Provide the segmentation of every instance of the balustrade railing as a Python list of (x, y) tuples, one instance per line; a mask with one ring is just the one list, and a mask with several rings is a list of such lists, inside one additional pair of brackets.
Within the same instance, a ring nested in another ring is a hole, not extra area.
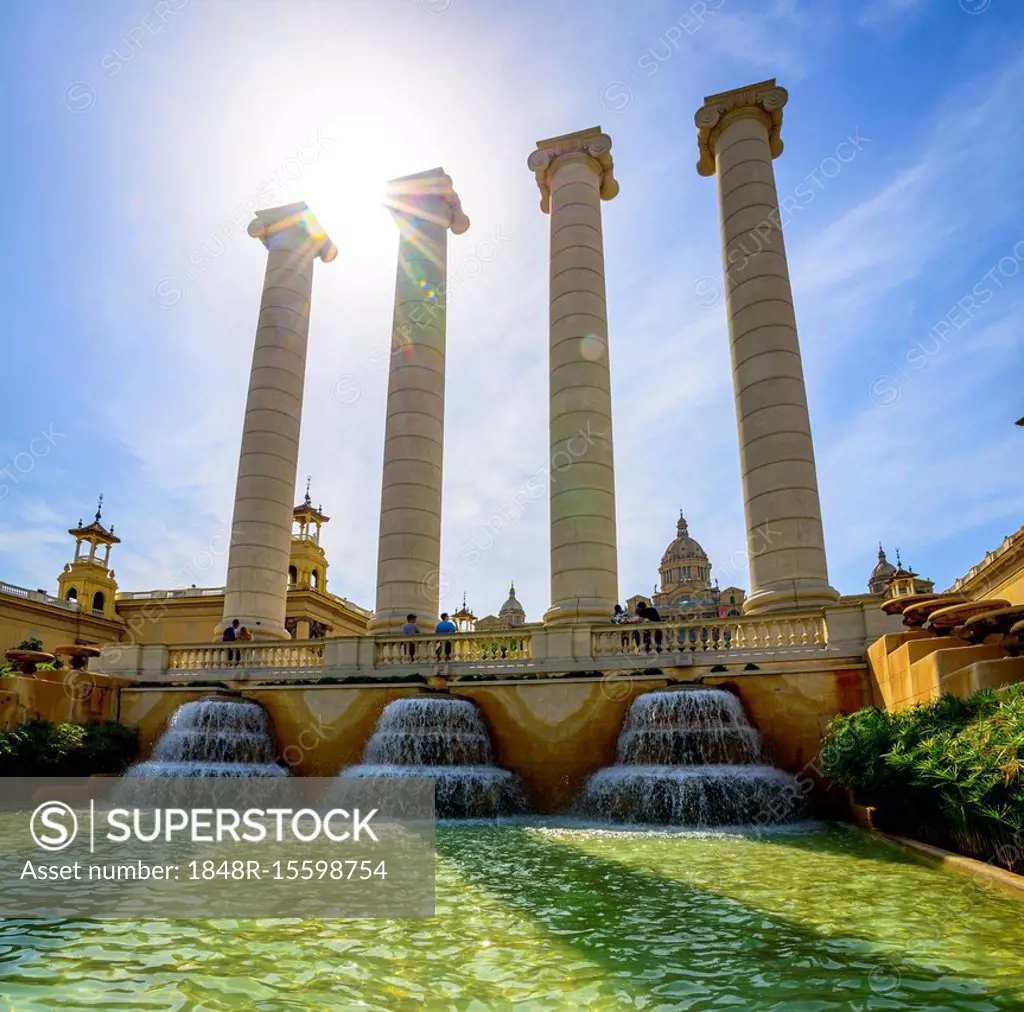
[(820, 616), (803, 617), (733, 619), (680, 623), (644, 623), (613, 625), (592, 630), (592, 651), (594, 656), (666, 654), (731, 653), (780, 650), (813, 652), (825, 648), (827, 641), (824, 618)]
[(224, 669), (297, 670), (322, 667), (324, 646), (322, 641), (241, 642), (198, 645), (175, 646), (168, 648), (168, 670), (193, 672)]
[(0, 582), (0, 593), (23, 599), (61, 608), (70, 611), (79, 611), (81, 607), (80, 602), (73, 600), (64, 600), (39, 590), (32, 590)]
[(510, 631), (499, 633), (458, 633), (445, 636), (430, 635), (378, 638), (375, 644), (374, 665), (378, 667), (443, 663), (499, 663), (528, 661), (531, 657), (532, 636), (528, 633)]

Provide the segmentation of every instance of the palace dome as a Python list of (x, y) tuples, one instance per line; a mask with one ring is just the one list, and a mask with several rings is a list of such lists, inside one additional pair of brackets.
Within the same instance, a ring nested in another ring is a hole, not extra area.
[(677, 525), (677, 536), (669, 545), (662, 558), (662, 565), (670, 563), (707, 563), (708, 558), (704, 550), (698, 542), (689, 536), (687, 522), (681, 512)]
[(520, 625), (524, 623), (526, 618), (525, 611), (516, 597), (514, 583), (510, 587), (509, 597), (499, 610), (498, 618), (510, 625)]
[(884, 594), (891, 576), (897, 572), (897, 567), (888, 562), (881, 544), (879, 544), (878, 561), (871, 573), (868, 584), (870, 593), (877, 594)]

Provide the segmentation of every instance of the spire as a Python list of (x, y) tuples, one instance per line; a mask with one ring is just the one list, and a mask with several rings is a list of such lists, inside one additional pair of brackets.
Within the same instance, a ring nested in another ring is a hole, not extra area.
[(510, 599), (514, 599), (516, 595), (515, 594), (514, 581), (510, 581), (510, 590), (509, 595)]
[(680, 509), (679, 519), (677, 523), (677, 536), (688, 536), (688, 525), (683, 513), (682, 509)]
[(878, 558), (879, 562), (886, 562), (886, 556), (882, 546), (882, 542), (879, 542), (878, 553)]
[(311, 479), (311, 475), (307, 475), (306, 490), (305, 489), (304, 505), (308, 507), (312, 506), (311, 496), (310, 495)]
[(900, 552), (899, 548), (896, 548), (896, 559), (898, 568), (902, 568), (902, 564), (900, 556)]
[(100, 522), (103, 502), (103, 493), (99, 493), (98, 502), (94, 520), (98, 523)]

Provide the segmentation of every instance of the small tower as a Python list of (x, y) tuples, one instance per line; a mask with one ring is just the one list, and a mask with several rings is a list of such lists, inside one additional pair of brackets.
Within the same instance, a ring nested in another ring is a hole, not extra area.
[(896, 551), (897, 565), (894, 571), (888, 578), (886, 594), (887, 599), (919, 594), (928, 594), (934, 592), (934, 581), (923, 579), (909, 567), (903, 568), (898, 547)]
[(80, 519), (77, 527), (68, 531), (76, 540), (75, 554), (72, 562), (65, 565), (64, 570), (58, 577), (58, 595), (62, 600), (78, 602), (82, 610), (107, 618), (116, 618), (115, 595), (117, 588), (114, 571), (109, 568), (110, 547), (121, 542), (114, 534), (114, 528), (106, 529), (101, 522), (103, 495), (100, 494), (93, 523), (84, 526)]
[(467, 606), (465, 593), (463, 599), (461, 608), (452, 615), (452, 620), (455, 622), (459, 632), (470, 632), (474, 631), (476, 621), (476, 617)]
[(288, 572), (288, 589), (310, 589), (326, 593), (328, 564), (325, 553), (320, 544), (321, 527), (331, 519), (322, 512), (321, 506), (313, 506), (310, 495), (311, 478), (307, 477), (306, 493), (303, 502), (293, 508), (293, 529)]

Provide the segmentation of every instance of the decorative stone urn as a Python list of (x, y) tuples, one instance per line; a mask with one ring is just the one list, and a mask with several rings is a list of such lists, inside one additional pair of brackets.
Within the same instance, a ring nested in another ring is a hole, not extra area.
[(90, 658), (101, 656), (101, 650), (97, 647), (79, 644), (72, 645), (63, 645), (55, 647), (55, 653), (61, 656), (68, 657), (71, 669), (76, 671), (85, 669)]
[(51, 663), (55, 660), (55, 655), (40, 651), (17, 649), (12, 649), (5, 652), (6, 659), (20, 666), (21, 674), (34, 678), (38, 664)]

